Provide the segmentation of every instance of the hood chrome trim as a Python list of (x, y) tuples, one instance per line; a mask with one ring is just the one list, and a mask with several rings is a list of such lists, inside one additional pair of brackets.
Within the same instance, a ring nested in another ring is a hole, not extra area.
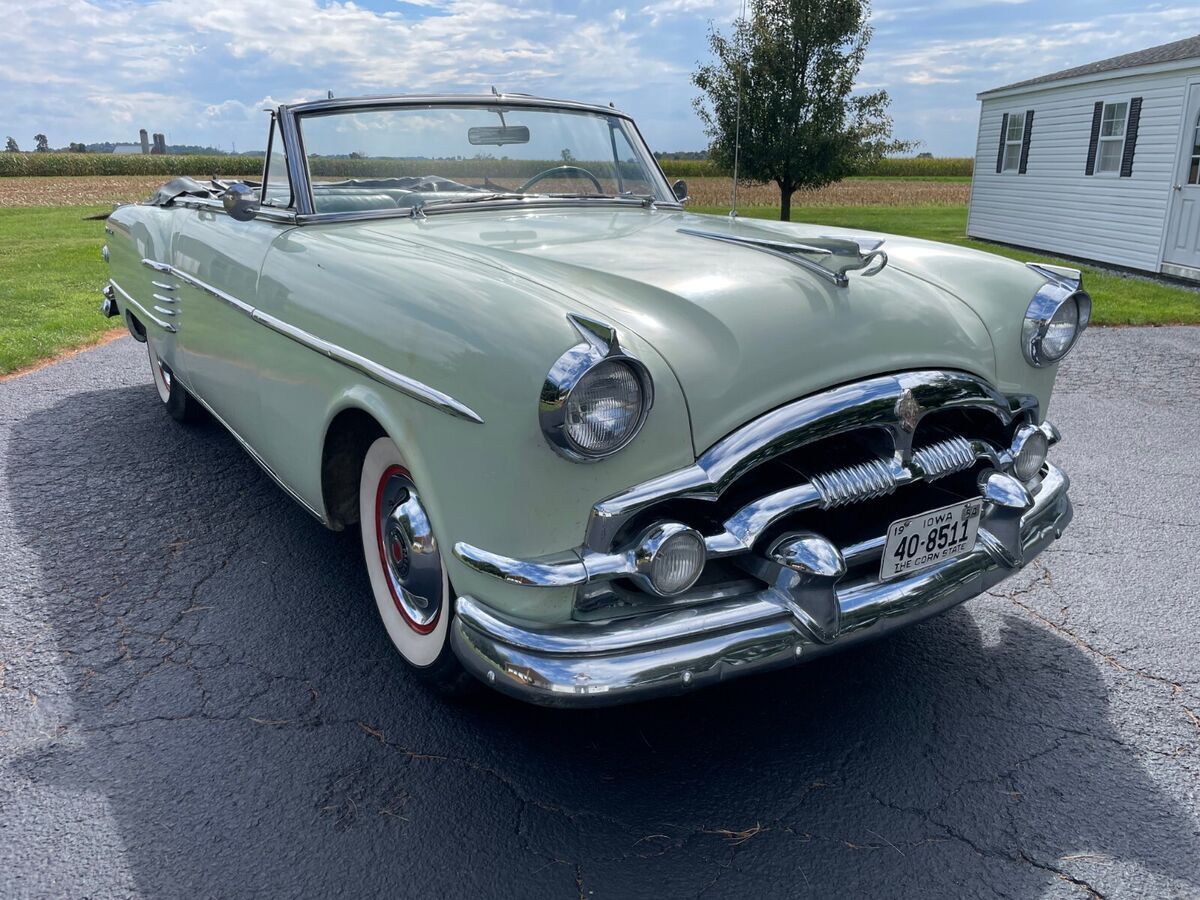
[[(883, 240), (868, 241), (821, 236), (811, 243), (804, 243), (756, 238), (730, 233), (682, 227), (677, 229), (678, 233), (750, 247), (793, 263), (841, 287), (847, 287), (849, 283), (847, 271), (860, 271), (863, 277), (870, 277), (879, 273), (888, 263), (887, 253), (880, 249)], [(805, 253), (813, 255), (831, 264), (826, 265), (799, 255)]]

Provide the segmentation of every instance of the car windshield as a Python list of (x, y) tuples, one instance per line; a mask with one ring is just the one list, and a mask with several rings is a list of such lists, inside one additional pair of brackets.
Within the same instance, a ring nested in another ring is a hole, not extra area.
[(496, 105), (414, 106), (342, 110), (304, 114), (299, 117), (301, 137), (307, 157), (314, 209), (317, 213), (405, 210), (446, 201), (469, 201), (480, 204), (529, 196), (576, 199), (630, 197), (669, 201), (674, 199), (633, 127), (618, 115), (555, 108)]

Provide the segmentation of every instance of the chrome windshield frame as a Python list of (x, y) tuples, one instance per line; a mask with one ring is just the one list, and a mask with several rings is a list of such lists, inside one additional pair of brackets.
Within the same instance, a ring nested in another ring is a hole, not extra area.
[[(312, 179), (304, 146), (300, 120), (307, 115), (324, 115), (386, 109), (442, 107), (479, 107), (496, 106), (556, 110), (572, 113), (585, 113), (622, 120), (627, 126), (626, 137), (642, 154), (658, 184), (658, 189), (665, 199), (655, 199), (651, 202), (628, 197), (586, 199), (533, 197), (469, 205), (473, 209), (528, 209), (532, 207), (566, 207), (585, 208), (596, 206), (680, 210), (684, 206), (674, 198), (669, 181), (631, 116), (612, 107), (536, 97), (520, 94), (478, 94), (387, 95), (320, 100), (280, 106), (275, 112), (281, 127), (294, 194), (295, 224), (302, 225), (377, 219), (413, 218), (410, 209), (349, 211), (320, 213), (315, 209), (312, 196)], [(449, 212), (465, 211), (466, 205), (447, 204), (438, 211)]]

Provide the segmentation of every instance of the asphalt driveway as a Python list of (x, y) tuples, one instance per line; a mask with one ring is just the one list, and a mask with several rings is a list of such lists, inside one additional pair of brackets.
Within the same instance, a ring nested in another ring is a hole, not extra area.
[(1060, 543), (997, 591), (900, 635), (821, 662), (673, 700), (587, 714), (527, 708), (486, 691), (452, 705), (425, 694), (402, 670), (375, 618), (355, 536), (328, 533), (290, 501), (218, 426), (179, 427), (158, 407), (141, 345), (126, 339), (0, 384), (0, 896), (115, 897), (357, 896), (574, 898), (699, 896), (1200, 897), (1200, 329), (1093, 330), (1064, 368), (1050, 414), (1065, 436), (1055, 455), (1073, 478), (1076, 521)]

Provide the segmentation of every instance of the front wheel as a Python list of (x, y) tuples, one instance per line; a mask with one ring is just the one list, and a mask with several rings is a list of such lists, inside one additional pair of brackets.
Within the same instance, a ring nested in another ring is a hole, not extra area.
[(146, 343), (153, 382), (159, 397), (169, 414), (177, 421), (187, 423), (203, 421), (206, 417), (205, 411), (194, 397), (175, 379), (171, 370), (158, 356), (151, 341), (147, 339)]
[(389, 637), (410, 669), (422, 679), (444, 688), (458, 688), (467, 678), (448, 644), (449, 627), (453, 614), (453, 595), (441, 553), (412, 475), (400, 451), (390, 438), (380, 437), (369, 446), (361, 471), (359, 498), (360, 525), (364, 555), (374, 599)]

